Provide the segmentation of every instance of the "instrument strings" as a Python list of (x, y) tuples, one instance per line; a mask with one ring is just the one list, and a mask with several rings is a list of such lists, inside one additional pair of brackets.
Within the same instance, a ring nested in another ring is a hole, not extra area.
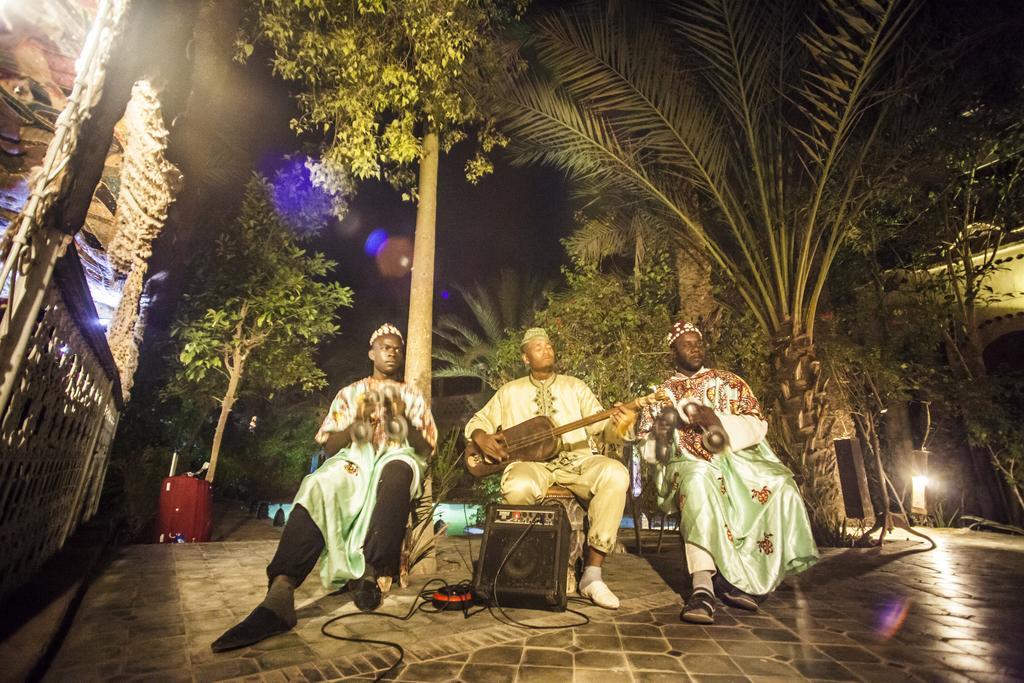
[[(556, 436), (560, 433), (566, 433), (588, 425), (606, 418), (612, 413), (614, 409), (609, 409), (579, 421), (533, 434), (513, 442), (506, 442), (506, 449), (514, 450), (542, 443), (549, 438)], [(633, 401), (623, 407), (635, 409), (639, 407), (639, 401)]]

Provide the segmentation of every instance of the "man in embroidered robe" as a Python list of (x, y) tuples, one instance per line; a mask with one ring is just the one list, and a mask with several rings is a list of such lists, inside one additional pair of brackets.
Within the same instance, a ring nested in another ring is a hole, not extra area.
[[(693, 591), (682, 612), (683, 621), (707, 624), (714, 622), (714, 585), (718, 584), (720, 597), (729, 605), (757, 611), (757, 598), (773, 591), (787, 574), (803, 571), (818, 559), (806, 510), (791, 471), (782, 464), (766, 442), (767, 424), (748, 385), (734, 373), (703, 367), (705, 351), (701, 332), (690, 323), (675, 323), (667, 339), (674, 355), (676, 373), (661, 385), (675, 403), (678, 415), (684, 415), (684, 404), (694, 402), (700, 407), (677, 431), (675, 413), (656, 406), (642, 409), (637, 426), (638, 437), (644, 440), (644, 459), (658, 463), (656, 481), (659, 507), (667, 514), (679, 512), (687, 565), (693, 581)], [(730, 442), (722, 452), (713, 455), (702, 443), (702, 428), (723, 428)]]
[[(606, 554), (614, 548), (624, 507), (629, 480), (628, 472), (622, 462), (592, 451), (590, 437), (602, 438), (606, 443), (619, 443), (635, 421), (635, 413), (617, 405), (610, 418), (562, 435), (562, 452), (548, 462), (513, 462), (502, 472), (501, 489), (504, 502), (516, 505), (531, 505), (541, 501), (552, 484), (564, 486), (579, 498), (590, 501), (588, 508), (589, 526), (584, 572), (579, 584), (579, 593), (601, 607), (616, 610), (620, 601), (603, 581), (601, 568)], [(505, 384), (467, 424), (465, 434), (490, 461), (504, 461), (509, 457), (503, 437), (498, 432), (499, 427), (512, 427), (539, 415), (547, 415), (557, 425), (564, 425), (601, 412), (602, 406), (589, 388), (579, 379), (554, 372), (555, 353), (546, 331), (540, 328), (526, 330), (521, 344), (522, 358), (529, 371), (528, 375)]]
[[(382, 595), (377, 579), (398, 575), (402, 543), (412, 500), (420, 494), (427, 461), (436, 444), (436, 425), (422, 393), (414, 386), (398, 381), (404, 353), (404, 340), (396, 327), (387, 323), (372, 334), (368, 355), (373, 365), (373, 374), (339, 390), (315, 439), (332, 456), (302, 482), (276, 552), (267, 569), (269, 588), (265, 600), (244, 620), (211, 644), (216, 652), (248, 646), (276, 634), (290, 630), (297, 622), (294, 605), (294, 592), (320, 559), (320, 580), (326, 588), (340, 588), (347, 582), (358, 608), (367, 612), (381, 605)], [(389, 406), (384, 394), (391, 394), (390, 408), (401, 409), (407, 424), (407, 435), (400, 439), (400, 430), (388, 430)]]

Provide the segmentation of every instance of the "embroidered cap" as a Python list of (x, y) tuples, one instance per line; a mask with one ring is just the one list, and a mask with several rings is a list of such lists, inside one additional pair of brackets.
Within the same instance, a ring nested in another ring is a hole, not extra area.
[(666, 342), (670, 346), (683, 334), (687, 332), (694, 332), (701, 338), (703, 337), (702, 333), (693, 323), (686, 321), (677, 321), (672, 327), (666, 338)]
[(404, 339), (397, 327), (389, 323), (384, 323), (372, 333), (369, 342), (370, 347), (372, 347), (375, 341), (380, 337), (386, 335), (393, 335), (398, 337), (404, 345)]
[(536, 327), (527, 329), (522, 339), (520, 346), (522, 348), (530, 342), (539, 339), (546, 341), (550, 344), (550, 339), (545, 329), (543, 328)]

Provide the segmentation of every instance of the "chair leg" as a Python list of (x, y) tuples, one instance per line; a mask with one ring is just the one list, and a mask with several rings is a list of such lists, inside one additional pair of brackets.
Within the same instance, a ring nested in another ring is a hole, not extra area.
[(642, 545), (640, 529), (640, 518), (639, 503), (637, 499), (633, 497), (632, 502), (634, 525), (634, 530), (636, 542), (637, 554), (638, 556), (642, 555), (643, 550)]

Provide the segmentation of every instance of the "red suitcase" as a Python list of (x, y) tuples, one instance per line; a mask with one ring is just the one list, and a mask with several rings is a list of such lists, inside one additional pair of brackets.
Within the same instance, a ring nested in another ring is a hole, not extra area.
[(182, 475), (165, 478), (162, 484), (156, 533), (157, 543), (174, 542), (179, 536), (186, 542), (206, 542), (210, 539), (212, 524), (212, 489), (210, 483), (202, 479)]

